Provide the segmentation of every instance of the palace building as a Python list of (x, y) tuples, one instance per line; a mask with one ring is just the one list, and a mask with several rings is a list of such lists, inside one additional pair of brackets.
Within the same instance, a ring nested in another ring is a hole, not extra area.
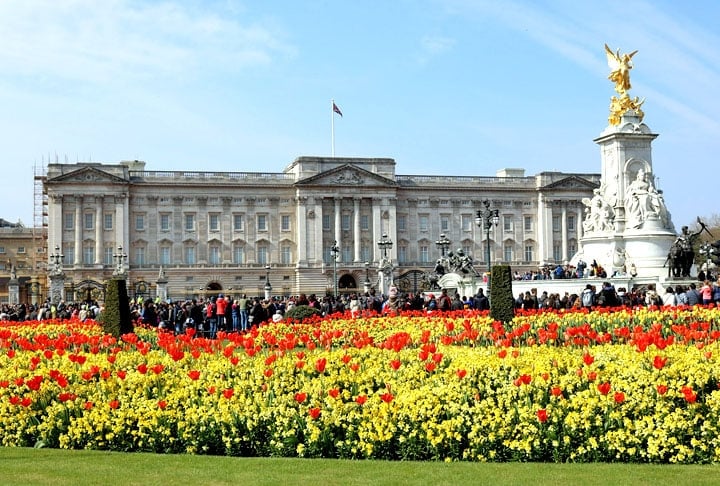
[[(47, 209), (47, 252), (51, 260), (61, 261), (67, 299), (72, 300), (100, 296), (105, 282), (119, 269), (126, 273), (130, 296), (156, 296), (160, 282), (167, 287), (166, 297), (175, 300), (220, 293), (262, 295), (267, 285), (275, 295), (362, 291), (367, 285), (379, 289), (379, 267), (385, 251), (395, 284), (407, 291), (421, 291), (423, 273), (431, 271), (441, 254), (438, 238), (450, 239), (449, 249), (470, 255), (481, 273), (489, 264), (509, 264), (515, 270), (535, 270), (546, 264), (566, 264), (578, 249), (585, 209), (581, 199), (590, 198), (599, 186), (600, 174), (545, 172), (527, 177), (522, 169), (503, 169), (494, 176), (397, 175), (395, 160), (387, 158), (298, 157), (280, 173), (245, 172), (147, 171), (145, 162), (49, 164), (44, 181)], [(498, 224), (487, 230), (476, 225), (476, 212), (486, 207), (498, 210)], [(381, 240), (393, 242), (382, 249), (377, 244)], [(488, 234), (490, 259), (487, 263)]]

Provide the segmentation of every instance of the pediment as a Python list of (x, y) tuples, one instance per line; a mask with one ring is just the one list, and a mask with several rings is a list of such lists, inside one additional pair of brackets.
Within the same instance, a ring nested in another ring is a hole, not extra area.
[(109, 183), (119, 183), (126, 184), (129, 182), (122, 178), (106, 172), (95, 167), (84, 167), (51, 179), (47, 182), (67, 182), (71, 183), (76, 182)]
[(295, 185), (320, 185), (324, 186), (353, 187), (381, 186), (385, 187), (396, 186), (396, 182), (392, 180), (356, 166), (352, 164), (345, 164), (329, 170), (298, 181)]
[(570, 176), (541, 187), (541, 190), (591, 190), (599, 187), (599, 185), (593, 182), (583, 178), (575, 176)]

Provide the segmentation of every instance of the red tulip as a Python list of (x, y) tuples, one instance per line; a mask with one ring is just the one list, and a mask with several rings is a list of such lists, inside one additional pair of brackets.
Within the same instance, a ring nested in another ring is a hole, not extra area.
[(390, 403), (394, 398), (394, 396), (390, 393), (384, 393), (379, 397), (386, 403)]
[(191, 380), (195, 381), (199, 379), (200, 375), (200, 371), (196, 370), (191, 370), (188, 372), (188, 376)]
[(299, 393), (296, 393), (294, 399), (295, 397), (296, 402), (300, 403), (304, 403), (306, 401), (307, 395), (306, 393), (302, 392), (298, 392)]
[(337, 388), (333, 388), (329, 390), (328, 389), (328, 394), (333, 398), (337, 398), (339, 395), (339, 389)]
[(625, 396), (623, 392), (615, 392), (614, 397), (615, 402), (619, 404), (623, 403), (625, 400)]
[(547, 422), (548, 419), (548, 415), (546, 410), (545, 409), (541, 409), (537, 411), (537, 417), (540, 422), (543, 423)]
[(667, 361), (667, 358), (663, 358), (658, 355), (654, 356), (653, 365), (658, 370), (662, 369), (665, 365)]
[(458, 378), (462, 379), (466, 376), (467, 372), (465, 369), (458, 369), (456, 373), (457, 373)]
[(606, 395), (609, 393), (611, 386), (612, 385), (608, 382), (599, 383), (597, 387), (598, 389), (602, 395)]
[(363, 405), (366, 403), (367, 397), (366, 395), (359, 395), (355, 400), (359, 405)]
[(315, 368), (318, 373), (324, 373), (326, 366), (327, 360), (324, 358), (320, 358), (316, 361), (315, 366)]
[(393, 369), (394, 370), (398, 370), (401, 365), (401, 361), (399, 360), (395, 359), (390, 361), (390, 364)]
[(321, 409), (316, 407), (317, 408), (312, 408), (308, 411), (310, 416), (313, 420), (317, 420), (320, 417), (321, 413)]
[(163, 400), (159, 400), (158, 403), (158, 407), (162, 410), (164, 410), (167, 406), (167, 401)]
[(223, 397), (226, 399), (231, 399), (234, 394), (234, 389), (232, 388), (228, 388), (223, 391)]
[(585, 353), (583, 356), (583, 360), (585, 364), (589, 366), (590, 365), (594, 362), (594, 357), (588, 353)]
[(661, 384), (656, 386), (656, 388), (659, 395), (663, 395), (667, 392), (668, 388), (666, 385)]

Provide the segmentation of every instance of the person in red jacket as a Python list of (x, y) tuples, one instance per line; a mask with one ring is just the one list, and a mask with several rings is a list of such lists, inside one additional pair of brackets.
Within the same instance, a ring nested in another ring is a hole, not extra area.
[(217, 323), (218, 329), (222, 330), (226, 330), (226, 325), (225, 314), (227, 302), (225, 299), (223, 294), (219, 294), (216, 303)]

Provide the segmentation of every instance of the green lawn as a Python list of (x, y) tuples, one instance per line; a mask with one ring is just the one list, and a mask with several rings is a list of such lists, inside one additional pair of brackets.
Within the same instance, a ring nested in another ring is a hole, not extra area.
[(366, 485), (370, 484), (411, 485), (483, 485), (621, 485), (720, 485), (720, 466), (636, 465), (621, 464), (459, 463), (355, 461), (269, 458), (240, 458), (209, 456), (169, 455), (17, 448), (0, 448), (0, 482), (3, 486), (16, 485), (163, 485), (293, 485)]

